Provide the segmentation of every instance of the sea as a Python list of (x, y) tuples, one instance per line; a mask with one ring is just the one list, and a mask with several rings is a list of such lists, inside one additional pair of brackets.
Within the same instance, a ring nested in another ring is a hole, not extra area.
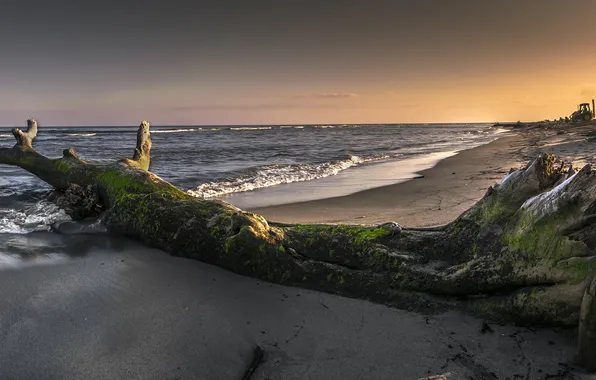
[[(489, 143), (505, 130), (486, 124), (384, 124), (380, 125), (278, 125), (256, 126), (152, 126), (151, 171), (194, 196), (212, 199), (222, 199), (244, 209), (345, 195), (372, 188), (405, 181), (416, 176), (417, 172), (431, 167), (441, 160), (462, 150)], [(47, 184), (17, 167), (0, 165), (0, 235), (26, 234), (36, 231), (48, 231), (51, 223), (69, 219), (63, 211), (46, 199), (51, 190)], [(47, 127), (40, 124), (38, 136), (34, 142), (35, 150), (49, 157), (60, 157), (64, 148), (74, 147), (83, 160), (108, 162), (124, 157), (131, 157), (136, 143), (136, 126), (118, 127)], [(0, 146), (10, 147), (15, 143), (9, 128), (0, 128)]]

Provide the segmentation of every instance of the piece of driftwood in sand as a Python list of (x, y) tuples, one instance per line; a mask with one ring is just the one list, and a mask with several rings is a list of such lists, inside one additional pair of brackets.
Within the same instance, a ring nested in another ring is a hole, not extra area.
[(102, 220), (107, 230), (130, 236), (177, 256), (183, 256), (219, 266), (237, 273), (279, 283), (365, 299), (401, 308), (425, 311), (456, 307), (493, 319), (525, 323), (579, 325), (579, 357), (589, 370), (596, 370), (596, 280), (592, 281), (596, 273), (596, 172), (587, 165), (576, 173), (557, 163), (555, 156), (547, 154), (540, 155), (526, 166), (507, 175), (500, 184), (490, 188), (482, 199), (454, 221), (440, 228), (409, 229), (392, 222), (374, 227), (335, 225), (287, 225), (269, 223), (262, 217), (239, 209), (227, 203), (193, 197), (149, 172), (151, 142), (148, 122), (143, 122), (139, 127), (133, 159), (123, 159), (110, 164), (82, 161), (72, 149), (65, 150), (62, 158), (50, 159), (36, 152), (31, 145), (38, 131), (35, 121), (30, 121), (26, 132), (13, 131), (18, 143), (12, 148), (0, 148), (0, 163), (15, 165), (27, 170), (62, 192), (78, 187), (92, 192), (106, 210)]

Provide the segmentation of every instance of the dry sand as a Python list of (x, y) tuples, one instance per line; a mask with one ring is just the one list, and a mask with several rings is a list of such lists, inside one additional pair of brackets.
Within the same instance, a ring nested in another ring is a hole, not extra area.
[[(275, 285), (236, 275), (199, 262), (173, 257), (130, 241), (105, 235), (85, 236), (62, 236), (47, 232), (18, 236), (0, 236), (0, 251), (42, 258), (41, 264), (0, 270), (0, 379), (240, 379), (251, 359), (254, 345), (262, 345), (265, 356), (252, 380), (311, 379), (420, 379), (441, 374), (443, 379), (595, 379), (570, 367), (575, 355), (575, 330), (529, 329), (491, 324), (492, 331), (481, 332), (482, 320), (455, 312), (436, 315), (424, 315), (317, 292)], [(285, 221), (335, 221), (369, 223), (392, 220), (411, 226), (446, 223), (470, 205), (508, 170), (547, 148), (586, 162), (593, 161), (593, 145), (580, 130), (560, 135), (554, 128), (520, 130), (517, 137), (506, 137), (486, 146), (465, 151), (424, 172), (426, 178), (339, 198), (257, 210), (270, 218)], [(67, 254), (57, 260), (56, 253)]]

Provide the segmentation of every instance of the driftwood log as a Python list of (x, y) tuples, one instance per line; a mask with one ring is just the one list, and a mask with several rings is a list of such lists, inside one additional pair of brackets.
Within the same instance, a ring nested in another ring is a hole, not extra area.
[(88, 189), (91, 185), (105, 210), (103, 223), (108, 230), (133, 237), (176, 256), (183, 256), (219, 266), (237, 273), (279, 283), (365, 299), (401, 308), (430, 311), (448, 307), (459, 307), (488, 318), (519, 323), (579, 325), (579, 360), (590, 370), (596, 371), (596, 239), (596, 172), (588, 165), (577, 172), (558, 163), (555, 156), (543, 153), (524, 168), (509, 173), (502, 182), (489, 189), (483, 198), (454, 221), (442, 227), (425, 229), (403, 228), (393, 222), (374, 227), (335, 225), (291, 225), (268, 223), (263, 217), (244, 211), (224, 202), (193, 197), (149, 172), (151, 142), (148, 122), (143, 122), (139, 127), (133, 159), (123, 159), (110, 164), (86, 162), (80, 159), (72, 149), (65, 149), (62, 158), (50, 159), (36, 152), (31, 144), (38, 133), (37, 123), (30, 119), (27, 131), (13, 130), (17, 144), (11, 148), (0, 148), (0, 163), (19, 166), (60, 190), (65, 191), (74, 185)]

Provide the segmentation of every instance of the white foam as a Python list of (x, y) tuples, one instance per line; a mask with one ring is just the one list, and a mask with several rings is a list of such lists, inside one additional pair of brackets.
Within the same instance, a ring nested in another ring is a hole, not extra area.
[(347, 125), (343, 124), (345, 125), (315, 125), (314, 128), (328, 129), (337, 128), (359, 128), (362, 126), (360, 125)]
[[(190, 129), (186, 128), (188, 129), (182, 129), (162, 130), (155, 130), (151, 131), (151, 135), (152, 134), (158, 133), (156, 134), (163, 133), (174, 133), (193, 132), (198, 132), (204, 130), (201, 128), (194, 128)], [(217, 130), (215, 129), (209, 129), (212, 130)]]
[(356, 156), (352, 156), (348, 159), (344, 160), (314, 164), (272, 165), (265, 166), (248, 175), (238, 177), (233, 179), (207, 183), (199, 186), (195, 189), (187, 190), (190, 195), (201, 197), (214, 197), (226, 194), (249, 191), (253, 190), (277, 185), (323, 178), (337, 174), (342, 171), (359, 164), (391, 158), (387, 155), (383, 155), (367, 158), (363, 158)]
[(45, 200), (42, 200), (21, 209), (0, 209), (0, 233), (11, 233), (22, 234), (35, 231), (50, 230), (49, 225), (55, 222), (60, 221), (70, 220), (67, 214), (55, 204)]
[(251, 130), (270, 130), (273, 128), (271, 127), (231, 127), (230, 130), (238, 131)]
[(501, 128), (496, 129), (498, 130), (492, 131), (490, 131), (494, 134), (500, 134), (510, 132), (509, 130)]
[(67, 134), (67, 136), (71, 136), (86, 137), (90, 137), (98, 135), (95, 133), (73, 133), (71, 134)]

